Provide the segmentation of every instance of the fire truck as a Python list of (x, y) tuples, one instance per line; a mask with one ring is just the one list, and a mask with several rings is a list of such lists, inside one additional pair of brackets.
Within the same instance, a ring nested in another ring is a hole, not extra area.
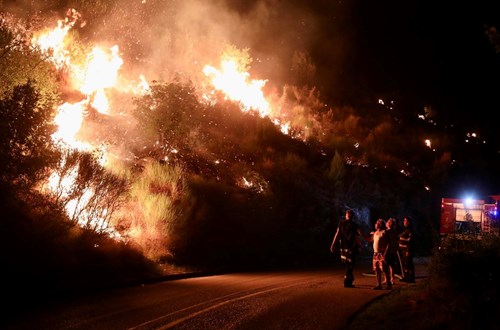
[(441, 236), (452, 234), (473, 234), (480, 235), (484, 233), (498, 233), (500, 221), (500, 195), (493, 195), (488, 203), (484, 200), (470, 199), (442, 198), (441, 208), (440, 231)]

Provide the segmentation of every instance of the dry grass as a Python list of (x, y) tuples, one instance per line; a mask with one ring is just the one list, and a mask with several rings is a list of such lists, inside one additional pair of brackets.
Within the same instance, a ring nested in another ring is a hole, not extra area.
[(186, 187), (183, 176), (182, 171), (179, 167), (171, 166), (154, 162), (146, 164), (146, 165), (141, 173), (132, 181), (130, 192), (130, 196), (127, 204), (123, 209), (119, 221), (123, 226), (128, 228), (128, 233), (135, 243), (141, 247), (147, 257), (153, 260), (171, 259), (171, 255), (168, 244), (169, 236), (172, 232), (178, 218), (178, 210), (176, 206), (181, 199), (186, 197)]

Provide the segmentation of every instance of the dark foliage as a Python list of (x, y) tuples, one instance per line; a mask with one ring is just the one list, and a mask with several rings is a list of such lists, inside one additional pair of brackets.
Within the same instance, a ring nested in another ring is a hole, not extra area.
[(151, 142), (156, 142), (161, 146), (180, 147), (184, 147), (186, 143), (182, 143), (184, 139), (179, 138), (188, 136), (191, 130), (195, 130), (200, 123), (200, 116), (202, 116), (199, 103), (196, 96), (194, 88), (191, 84), (187, 84), (173, 81), (173, 82), (163, 84), (157, 83), (151, 86), (151, 92), (137, 100), (134, 114), (138, 122), (139, 129), (145, 134), (147, 139)]
[(45, 196), (30, 194), (30, 200), (24, 201), (14, 196), (12, 191), (3, 187), (0, 191), (0, 206), (2, 210), (0, 225), (0, 231), (3, 235), (0, 241), (0, 252), (3, 265), (1, 273), (2, 282), (15, 289), (6, 291), (3, 296), (9, 301), (8, 308), (10, 312), (24, 312), (40, 304), (46, 304), (53, 300), (86, 294), (113, 287), (125, 285), (134, 281), (159, 274), (156, 266), (143, 257), (141, 253), (133, 248), (92, 231), (83, 229), (68, 220), (59, 205), (48, 202)]
[(500, 306), (499, 292), (500, 272), (497, 265), (500, 261), (500, 241), (497, 235), (492, 234), (479, 237), (472, 235), (464, 235), (443, 237), (438, 248), (435, 249), (429, 268), (430, 277), (428, 283), (428, 289), (429, 301), (433, 308), (433, 316), (444, 324), (450, 324), (453, 328), (462, 329), (480, 328), (485, 329), (492, 329), (496, 328)]
[(15, 87), (12, 95), (0, 101), (0, 175), (3, 183), (21, 185), (30, 188), (46, 174), (45, 169), (57, 162), (58, 156), (56, 151), (52, 144), (51, 134), (56, 130), (52, 122), (53, 116), (53, 111), (50, 104), (41, 103), (40, 95), (30, 82)]

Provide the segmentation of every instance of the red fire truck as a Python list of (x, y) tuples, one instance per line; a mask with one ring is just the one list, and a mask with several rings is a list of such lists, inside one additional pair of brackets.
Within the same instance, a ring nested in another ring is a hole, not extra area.
[(490, 196), (492, 202), (486, 204), (485, 200), (471, 199), (442, 198), (441, 208), (440, 235), (457, 234), (476, 234), (489, 233), (498, 231), (498, 227), (497, 223), (500, 215), (499, 203), (500, 199), (500, 195)]

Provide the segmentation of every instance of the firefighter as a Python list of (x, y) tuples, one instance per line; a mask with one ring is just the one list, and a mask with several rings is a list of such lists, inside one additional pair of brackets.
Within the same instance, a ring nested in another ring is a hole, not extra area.
[(386, 221), (386, 232), (389, 238), (389, 242), (385, 258), (390, 271), (391, 284), (394, 284), (394, 277), (397, 276), (401, 279), (401, 271), (400, 260), (398, 251), (399, 241), (399, 230), (396, 219), (391, 218)]
[(344, 287), (349, 288), (355, 287), (353, 284), (354, 280), (354, 274), (353, 272), (357, 255), (360, 248), (360, 238), (362, 235), (357, 223), (352, 220), (353, 216), (353, 210), (347, 210), (345, 214), (345, 220), (340, 221), (337, 229), (331, 244), (330, 250), (333, 254), (336, 243), (340, 241), (340, 249), (341, 261), (345, 266)]
[(414, 249), (414, 238), (410, 217), (404, 217), (403, 224), (404, 227), (402, 231), (399, 235), (399, 245), (398, 247), (403, 267), (403, 277), (400, 281), (411, 283), (415, 283), (415, 270), (413, 261)]

